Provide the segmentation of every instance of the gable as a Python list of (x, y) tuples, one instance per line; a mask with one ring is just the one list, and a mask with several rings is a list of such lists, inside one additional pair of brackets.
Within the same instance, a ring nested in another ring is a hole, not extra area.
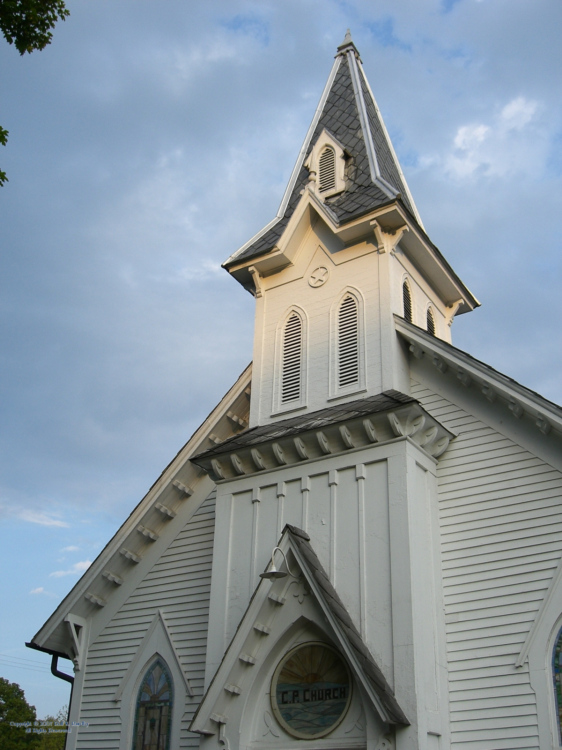
[(192, 723), (191, 729), (215, 741), (206, 740), (205, 744), (226, 744), (240, 733), (243, 745), (259, 747), (264, 736), (271, 734), (265, 745), (286, 745), (294, 739), (279, 721), (272, 721), (270, 701), (271, 684), (276, 668), (286, 654), (299, 645), (313, 643), (322, 644), (340, 654), (353, 676), (354, 699), (345, 720), (330, 733), (329, 744), (344, 747), (366, 743), (366, 734), (357, 731), (358, 720), (364, 712), (369, 718), (367, 722), (379, 740), (386, 732), (385, 725), (408, 723), (381, 671), (372, 657), (323, 569), (310, 544), (308, 534), (287, 525), (276, 549), (283, 559), (282, 576), (269, 580), (264, 573), (257, 588), (200, 706)]
[(158, 655), (164, 659), (173, 677), (177, 709), (174, 713), (173, 737), (184, 747), (197, 747), (197, 738), (187, 736), (189, 723), (203, 694), (214, 530), (215, 493), (213, 491), (131, 593), (120, 605), (100, 632), (91, 638), (83, 673), (80, 677), (81, 700), (80, 713), (75, 720), (88, 723), (79, 732), (81, 742), (101, 747), (132, 747), (133, 718), (138, 684), (150, 662)]
[(214, 487), (212, 480), (191, 463), (190, 458), (194, 453), (235, 435), (247, 424), (249, 414), (251, 367), (248, 368), (164, 471), (143, 499), (49, 619), (31, 641), (33, 647), (77, 660), (77, 642), (68, 619), (69, 614), (81, 623), (87, 623), (90, 639), (95, 639), (122, 604), (143, 580), (191, 517), (196, 513)]

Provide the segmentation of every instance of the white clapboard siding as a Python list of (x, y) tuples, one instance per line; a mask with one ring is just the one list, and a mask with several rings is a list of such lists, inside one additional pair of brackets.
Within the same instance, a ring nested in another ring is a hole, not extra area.
[(120, 707), (112, 699), (158, 609), (163, 610), (183, 668), (195, 695), (187, 703), (187, 708), (175, 706), (183, 715), (180, 748), (195, 748), (199, 746), (198, 736), (188, 732), (187, 727), (202, 697), (204, 682), (213, 542), (215, 493), (213, 492), (170, 545), (135, 591), (89, 649), (80, 720), (89, 723), (88, 731), (79, 732), (77, 747), (81, 750), (119, 750), (121, 727)]
[(412, 393), (431, 414), (458, 435), (438, 462), (439, 507), (450, 696), (452, 746), (454, 750), (535, 750), (538, 746), (537, 713), (535, 697), (530, 685), (527, 665), (517, 670), (514, 665), (543, 599), (559, 559), (562, 536), (562, 475), (518, 445), (418, 382), (412, 382)]

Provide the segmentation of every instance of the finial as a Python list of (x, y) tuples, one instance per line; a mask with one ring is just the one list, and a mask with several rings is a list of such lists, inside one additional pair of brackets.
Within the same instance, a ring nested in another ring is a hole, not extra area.
[(359, 52), (356, 47), (352, 39), (350, 29), (347, 29), (343, 42), (338, 46), (337, 51), (338, 55), (342, 54), (352, 49), (356, 55), (359, 59)]

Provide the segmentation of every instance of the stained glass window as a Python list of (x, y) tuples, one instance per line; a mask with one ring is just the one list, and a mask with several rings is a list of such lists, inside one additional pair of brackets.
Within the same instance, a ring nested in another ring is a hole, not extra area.
[(136, 705), (133, 750), (169, 750), (173, 699), (173, 683), (167, 667), (161, 659), (157, 659), (151, 666), (147, 672), (140, 687)]
[(553, 654), (553, 674), (555, 697), (556, 714), (558, 725), (559, 741), (562, 745), (562, 627), (558, 634), (555, 644)]
[(274, 674), (271, 691), (272, 708), (279, 723), (292, 736), (308, 740), (323, 737), (330, 733), (341, 723), (348, 709), (351, 697), (351, 678), (346, 664), (337, 652), (326, 644), (313, 642), (303, 644), (291, 650), (280, 662)]

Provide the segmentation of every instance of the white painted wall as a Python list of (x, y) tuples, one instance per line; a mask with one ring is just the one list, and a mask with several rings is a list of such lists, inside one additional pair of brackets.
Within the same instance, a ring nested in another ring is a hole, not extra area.
[[(409, 377), (403, 345), (395, 334), (393, 314), (403, 315), (402, 284), (406, 276), (410, 281), (413, 301), (414, 323), (425, 329), (427, 308), (431, 303), (438, 336), (450, 342), (450, 330), (446, 320), (446, 307), (419, 272), (412, 265), (398, 246), (395, 253), (378, 252), (374, 236), (345, 249), (330, 233), (326, 226), (318, 219), (309, 226), (290, 266), (260, 280), (261, 296), (257, 298), (250, 426), (267, 423), (306, 411), (314, 411), (328, 406), (338, 400), (351, 400), (393, 389), (408, 393)], [(364, 374), (358, 387), (337, 393), (330, 385), (330, 374), (334, 369), (336, 330), (334, 308), (347, 288), (360, 299), (362, 332), (360, 338)], [(298, 308), (306, 328), (306, 371), (303, 385), (305, 389), (304, 404), (280, 406), (276, 390), (281, 374), (280, 364), (283, 324), (293, 306)], [(311, 275), (318, 268), (328, 269), (328, 280), (317, 288), (310, 284)]]
[[(74, 741), (79, 750), (118, 750), (132, 746), (132, 704), (136, 699), (131, 689), (125, 689), (122, 701), (116, 702), (114, 697), (139, 647), (158, 610), (162, 608), (184, 672), (194, 693), (194, 698), (184, 698), (176, 677), (174, 681), (178, 696), (174, 711), (174, 748), (193, 748), (199, 746), (199, 737), (188, 732), (187, 727), (202, 697), (203, 689), (214, 528), (214, 494), (197, 511), (102, 631), (90, 645), (83, 675), (82, 703), (78, 720), (87, 722), (89, 726), (80, 729)], [(130, 677), (136, 687), (141, 672)], [(159, 640), (157, 632), (154, 648), (164, 648)], [(163, 654), (168, 663), (172, 661), (169, 651)], [(142, 666), (151, 655), (141, 658)]]
[(413, 725), (397, 737), (398, 749), (430, 747), (429, 732), (448, 741), (448, 724), (444, 632), (441, 600), (439, 558), (435, 553), (434, 539), (438, 537), (435, 461), (406, 438), (362, 449), (219, 483), (217, 490), (217, 517), (209, 624), (206, 685), (211, 681), (245, 611), (252, 594), (286, 523), (301, 527), (310, 535), (312, 546), (389, 683)]
[[(517, 668), (516, 663), (560, 560), (562, 544), (562, 474), (486, 422), (476, 418), (436, 392), (436, 377), (422, 363), (414, 362), (412, 393), (435, 418), (458, 435), (438, 463), (439, 506), (451, 713), (452, 747), (456, 749), (496, 748), (552, 750), (552, 696), (548, 697), (549, 665), (546, 642), (556, 621), (551, 605), (544, 645), (534, 642), (539, 673), (541, 722), (540, 733), (535, 686), (531, 684), (528, 662)], [(562, 614), (562, 599), (556, 605)]]

